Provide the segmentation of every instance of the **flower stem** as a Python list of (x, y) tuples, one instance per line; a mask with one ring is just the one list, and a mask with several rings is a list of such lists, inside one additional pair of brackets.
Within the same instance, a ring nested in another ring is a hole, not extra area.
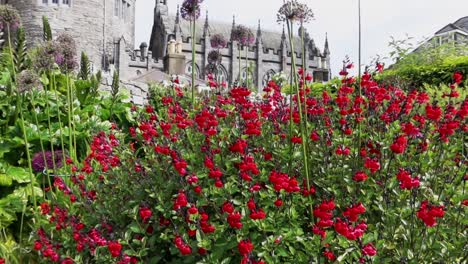
[[(192, 18), (191, 20), (192, 32), (192, 40), (192, 66), (191, 79), (192, 83), (191, 88), (192, 89), (191, 94), (192, 106), (194, 109), (195, 105), (195, 98), (194, 94), (195, 88), (195, 72), (196, 74), (195, 64), (196, 44), (196, 39), (195, 41), (196, 35), (196, 18)], [(197, 8), (195, 5), (195, 9)]]

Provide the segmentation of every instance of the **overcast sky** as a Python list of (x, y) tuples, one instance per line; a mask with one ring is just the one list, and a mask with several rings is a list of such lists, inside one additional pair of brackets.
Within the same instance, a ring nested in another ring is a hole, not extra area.
[[(430, 37), (438, 30), (448, 24), (454, 22), (461, 17), (468, 16), (468, 0), (361, 0), (362, 10), (362, 32), (363, 64), (368, 64), (377, 54), (383, 56), (388, 55), (389, 50), (388, 44), (392, 36), (398, 39), (405, 39), (407, 35), (417, 40), (421, 40)], [(332, 73), (336, 75), (346, 54), (357, 64), (358, 58), (358, 31), (357, 0), (328, 0), (324, 1), (306, 0), (298, 0), (305, 3), (314, 11), (315, 19), (306, 26), (308, 31), (318, 47), (323, 50), (325, 36), (328, 32), (332, 63)], [(209, 10), (209, 19), (231, 23), (234, 14), (237, 23), (256, 27), (259, 18), (264, 29), (281, 31), (283, 27), (276, 22), (276, 13), (284, 0), (204, 0), (202, 8), (202, 18), (204, 19), (205, 10)], [(138, 0), (136, 7), (136, 47), (143, 41), (149, 42), (154, 15), (155, 0)], [(182, 4), (183, 0), (168, 0), (169, 13), (175, 13), (178, 4)]]

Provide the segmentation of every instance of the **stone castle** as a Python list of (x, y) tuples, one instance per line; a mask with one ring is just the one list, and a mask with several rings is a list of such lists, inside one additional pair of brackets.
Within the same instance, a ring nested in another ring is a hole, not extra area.
[[(116, 69), (127, 87), (129, 86), (135, 101), (140, 101), (145, 97), (146, 83), (168, 79), (173, 74), (188, 75), (192, 72), (191, 51), (191, 42), (189, 22), (180, 18), (178, 9), (175, 14), (170, 14), (166, 0), (155, 0), (154, 21), (149, 47), (146, 43), (141, 43), (140, 49), (135, 50), (135, 0), (0, 0), (0, 4), (9, 4), (19, 10), (27, 35), (28, 41), (34, 43), (42, 40), (42, 16), (48, 17), (54, 33), (67, 32), (77, 41), (77, 48), (88, 53), (94, 70), (101, 70), (109, 76)], [(281, 71), (289, 74), (291, 56), (295, 56), (298, 66), (302, 64), (303, 56), (305, 56), (307, 71), (312, 72), (315, 81), (327, 81), (330, 77), (330, 53), (327, 39), (322, 52), (305, 30), (306, 52), (303, 54), (299, 39), (295, 39), (296, 47), (293, 53), (289, 50), (285, 33), (261, 30), (260, 22), (256, 30), (256, 43), (247, 50), (247, 58), (253, 70), (253, 80), (256, 87), (262, 87), (272, 75)], [(200, 84), (211, 70), (207, 57), (211, 50), (210, 34), (222, 34), (229, 40), (236, 22), (228, 23), (210, 22), (207, 15), (197, 21), (196, 48), (196, 76)], [(246, 67), (242, 67), (240, 76), (238, 60), (239, 48), (235, 41), (229, 41), (226, 49), (221, 50), (222, 60), (218, 73), (228, 84), (237, 81), (238, 77), (245, 78)], [(177, 60), (178, 67), (170, 67), (172, 62), (169, 50), (170, 42), (177, 42), (180, 48)], [(240, 53), (243, 62), (246, 51), (242, 48)]]

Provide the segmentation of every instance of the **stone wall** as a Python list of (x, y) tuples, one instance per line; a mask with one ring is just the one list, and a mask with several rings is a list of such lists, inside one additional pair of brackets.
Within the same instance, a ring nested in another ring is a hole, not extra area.
[(85, 50), (96, 69), (102, 69), (104, 52), (115, 59), (114, 42), (123, 36), (129, 45), (134, 45), (135, 0), (125, 0), (129, 5), (125, 19), (114, 15), (114, 9), (115, 1), (123, 1), (121, 0), (70, 0), (70, 5), (62, 4), (63, 0), (58, 0), (59, 4), (53, 4), (52, 0), (48, 0), (49, 4), (43, 4), (43, 0), (10, 0), (7, 2), (19, 10), (26, 32), (29, 43), (36, 43), (42, 41), (43, 36), (42, 21), (42, 16), (48, 16), (54, 36), (57, 36), (61, 32), (66, 32), (72, 36), (77, 42), (78, 53)]

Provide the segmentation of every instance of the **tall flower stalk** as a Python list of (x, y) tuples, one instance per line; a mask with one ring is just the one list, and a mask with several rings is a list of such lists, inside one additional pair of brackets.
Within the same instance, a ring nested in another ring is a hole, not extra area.
[[(291, 0), (284, 3), (279, 10), (277, 16), (277, 21), (282, 23), (286, 22), (287, 26), (291, 53), (291, 76), (292, 84), (291, 88), (295, 88), (297, 104), (300, 119), (299, 126), (302, 142), (302, 154), (304, 166), (304, 174), (306, 178), (307, 187), (309, 190), (311, 186), (309, 172), (309, 167), (307, 149), (307, 137), (306, 133), (307, 121), (303, 116), (303, 109), (301, 100), (301, 96), (299, 84), (297, 77), (297, 75), (294, 40), (294, 23), (299, 22), (301, 26), (313, 18), (313, 12), (304, 4), (299, 3), (295, 0)], [(291, 117), (290, 122), (290, 141), (292, 138), (292, 123), (293, 121)], [(293, 109), (292, 96), (291, 92), (290, 101), (290, 106), (291, 116)], [(303, 40), (303, 33), (301, 37)], [(304, 58), (304, 52), (303, 54), (303, 60)]]
[(216, 81), (219, 87), (219, 84), (220, 80), (218, 79), (219, 75), (220, 67), (222, 60), (222, 55), (220, 51), (222, 49), (227, 47), (227, 41), (225, 37), (221, 34), (214, 34), (210, 39), (210, 43), (212, 48), (215, 49), (208, 54), (208, 59), (209, 63), (214, 63), (216, 69), (215, 73), (215, 77)]
[(245, 54), (246, 76), (246, 85), (248, 89), (248, 49), (254, 42), (255, 44), (255, 37), (252, 31), (248, 28), (242, 25), (238, 25), (233, 29), (232, 34), (232, 40), (238, 42), (239, 58), (239, 83), (240, 83), (242, 75), (241, 64), (241, 52), (242, 48), (245, 48)]
[(181, 14), (183, 19), (190, 21), (191, 30), (192, 52), (192, 61), (191, 84), (191, 95), (192, 105), (194, 108), (195, 98), (194, 92), (195, 90), (195, 76), (196, 72), (195, 68), (196, 64), (195, 65), (196, 53), (196, 21), (200, 15), (200, 7), (203, 0), (185, 0), (182, 5), (181, 10)]

